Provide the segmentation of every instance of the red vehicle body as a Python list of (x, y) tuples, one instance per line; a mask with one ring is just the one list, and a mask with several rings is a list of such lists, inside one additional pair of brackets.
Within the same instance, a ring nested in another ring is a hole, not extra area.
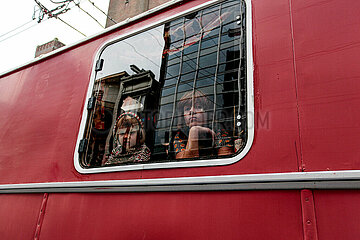
[(120, 24), (96, 36), (5, 73), (0, 78), (0, 209), (0, 239), (327, 239), (356, 239), (360, 237), (360, 191), (360, 150), (359, 146), (360, 102), (360, 69), (358, 63), (360, 54), (359, 1), (281, 0), (249, 0), (247, 9), (251, 14), (251, 30), (253, 66), (254, 136), (250, 150), (241, 160), (229, 165), (179, 168), (149, 169), (91, 174), (79, 173), (74, 166), (73, 158), (77, 143), (78, 133), (95, 55), (106, 41), (203, 4), (206, 0), (174, 1), (162, 7)]

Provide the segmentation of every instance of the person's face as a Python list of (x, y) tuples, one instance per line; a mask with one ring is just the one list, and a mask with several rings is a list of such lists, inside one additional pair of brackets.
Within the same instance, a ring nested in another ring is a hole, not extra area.
[[(138, 126), (124, 127), (119, 129), (118, 131), (119, 141), (122, 146), (125, 146), (126, 151), (129, 151), (129, 149), (136, 146), (137, 140), (137, 134), (139, 130), (139, 126), (137, 125)], [(123, 144), (125, 144), (124, 140), (126, 139), (126, 145)]]
[(184, 108), (184, 119), (187, 126), (191, 128), (191, 127), (196, 126), (202, 126), (205, 122), (205, 112), (203, 108), (199, 103), (196, 103), (194, 104), (185, 105)]

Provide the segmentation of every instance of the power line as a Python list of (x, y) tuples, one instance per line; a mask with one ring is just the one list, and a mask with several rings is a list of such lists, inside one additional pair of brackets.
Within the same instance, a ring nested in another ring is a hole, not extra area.
[[(45, 14), (49, 16), (49, 18), (54, 17), (58, 15), (66, 12), (71, 9), (67, 9), (68, 4), (63, 4), (63, 5), (52, 10), (49, 10), (45, 7), (38, 1), (34, 0), (37, 5), (34, 7), (38, 7), (38, 9), (34, 9), (32, 20), (25, 23), (1, 35), (0, 34), (0, 38), (9, 34), (21, 28), (30, 23), (34, 20), (36, 19), (36, 13), (39, 12), (38, 21), (36, 22), (40, 23), (43, 19), (45, 15)], [(37, 25), (38, 24), (34, 24), (22, 30), (3, 39), (0, 42), (2, 42), (23, 32)], [(56, 3), (63, 3), (68, 2), (73, 0), (66, 0), (59, 2), (55, 2), (51, 0), (50, 0), (51, 2)], [(54, 13), (54, 12), (58, 10), (62, 10), (61, 11)], [(67, 7), (64, 9), (65, 5)], [(47, 20), (46, 18), (44, 21)]]
[[(59, 20), (65, 24), (85, 37), (87, 37), (86, 35), (67, 22), (60, 18), (58, 15), (62, 14), (68, 11), (72, 8), (68, 7), (69, 3), (72, 2), (96, 21), (100, 26), (104, 28), (96, 19), (78, 5), (81, 3), (75, 3), (74, 0), (68, 0), (58, 1), (50, 0), (52, 3), (57, 4), (63, 4), (51, 10), (48, 9), (37, 0), (34, 0), (37, 5), (38, 9), (34, 9), (33, 19), (1, 35), (0, 34), (0, 38), (1, 38), (23, 27), (32, 22), (37, 18), (39, 18), (38, 19), (37, 23), (25, 28), (24, 29), (13, 34), (0, 40), (0, 42), (2, 42), (19, 34), (35, 26), (39, 23), (53, 17)], [(99, 8), (92, 2), (88, 0), (92, 5), (104, 14), (112, 21), (116, 23), (113, 19), (108, 16)], [(35, 16), (37, 12), (39, 12), (39, 16)], [(44, 20), (43, 20), (45, 16), (48, 16), (48, 18)]]
[(59, 4), (69, 2), (72, 0), (65, 0), (57, 2), (57, 1), (50, 0), (51, 2), (55, 4)]
[[(65, 12), (71, 9), (69, 8), (68, 7), (69, 3), (73, 2), (79, 9), (85, 13), (90, 17), (98, 24), (103, 28), (104, 28), (100, 22), (88, 12), (81, 7), (80, 8), (80, 4), (81, 0), (80, 0), (77, 2), (74, 0), (66, 0), (58, 1), (50, 0), (52, 3), (57, 4), (62, 4), (62, 5), (58, 7), (53, 10), (50, 11), (57, 11), (55, 10), (62, 9), (66, 4)], [(65, 13), (63, 12), (58, 12), (60, 13), (56, 13), (55, 17), (60, 14)], [(101, 11), (103, 11), (102, 10), (95, 6), (95, 4), (91, 2), (93, 5), (94, 6)], [(52, 17), (51, 15), (48, 16)], [(38, 0), (34, 0), (36, 1)]]
[[(65, 0), (61, 2), (58, 2), (58, 4), (63, 4), (51, 10), (48, 9), (37, 0), (34, 0), (38, 7), (40, 11), (40, 12), (37, 18), (39, 24), (43, 19), (46, 14), (48, 17), (49, 18), (55, 17), (55, 18), (59, 15), (65, 13), (71, 9), (68, 7), (69, 3), (73, 1), (74, 0)], [(35, 16), (36, 12), (34, 10), (33, 19), (33, 21), (36, 17)]]
[(77, 7), (89, 16), (95, 21), (103, 28), (105, 27), (103, 26), (102, 26), (100, 22), (89, 13), (82, 8), (80, 7), (80, 3), (81, 2), (77, 3), (74, 2)]
[[(38, 19), (38, 23), (40, 23), (45, 15), (49, 16), (48, 17), (48, 19), (53, 17), (59, 20), (68, 26), (82, 35), (86, 37), (86, 35), (68, 23), (59, 17), (59, 15), (64, 13), (70, 10), (71, 8), (68, 7), (69, 3), (74, 1), (74, 0), (66, 0), (58, 2), (56, 2), (52, 0), (49, 0), (53, 3), (58, 4), (63, 4), (51, 10), (49, 10), (44, 6), (37, 0), (34, 0), (40, 9), (40, 13)], [(33, 15), (33, 19), (35, 19), (34, 17)], [(76, 6), (76, 3), (74, 2), (75, 4)], [(35, 16), (35, 11), (34, 14)]]
[(116, 24), (118, 23), (107, 14), (105, 12), (95, 5), (95, 3), (89, 0), (88, 0), (92, 5), (102, 13), (110, 20), (115, 24)]
[(76, 31), (85, 37), (88, 37), (86, 35), (71, 25), (63, 20), (59, 17), (56, 17), (56, 19), (60, 20), (62, 22)]
[(0, 39), (0, 43), (6, 40), (19, 34), (37, 25), (39, 23), (35, 23), (35, 24), (28, 27), (24, 29), (23, 30), (16, 33), (5, 38), (1, 40)]
[(0, 38), (12, 32), (13, 32), (18, 29), (32, 22), (33, 20), (30, 21), (25, 23), (20, 26), (17, 27), (1, 35), (0, 34)]

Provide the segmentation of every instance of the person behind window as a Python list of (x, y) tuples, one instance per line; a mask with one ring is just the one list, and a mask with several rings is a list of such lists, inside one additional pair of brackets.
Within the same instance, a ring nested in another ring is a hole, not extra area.
[(109, 157), (105, 161), (104, 165), (112, 165), (126, 163), (147, 162), (150, 158), (151, 153), (149, 149), (145, 144), (145, 133), (141, 119), (135, 113), (129, 112), (125, 112), (119, 116), (116, 122), (113, 132), (113, 149)]
[(178, 124), (179, 128), (174, 137), (173, 142), (173, 149), (176, 159), (189, 158), (194, 158), (202, 156), (221, 155), (233, 154), (233, 148), (229, 134), (223, 129), (219, 129), (215, 132), (206, 126), (208, 119), (208, 114), (207, 110), (211, 109), (211, 100), (204, 94), (200, 91), (196, 90), (185, 93), (178, 103), (178, 109), (182, 116)]

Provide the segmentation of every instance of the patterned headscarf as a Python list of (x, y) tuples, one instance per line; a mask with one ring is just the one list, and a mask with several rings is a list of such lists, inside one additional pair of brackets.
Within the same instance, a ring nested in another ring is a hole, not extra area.
[[(125, 112), (118, 117), (115, 125), (113, 131), (113, 145), (114, 149), (112, 151), (112, 155), (126, 154), (125, 148), (127, 143), (127, 141), (131, 141), (125, 137), (122, 145), (120, 141), (117, 133), (118, 129), (124, 125), (128, 125), (126, 126), (127, 130), (127, 134), (129, 132), (131, 128), (137, 125), (139, 126), (139, 129), (137, 135), (136, 144), (134, 148), (135, 149), (129, 149), (128, 152), (132, 152), (133, 151), (142, 143), (143, 143), (143, 124), (139, 116), (131, 112)], [(126, 117), (131, 117), (127, 119), (126, 118)]]

